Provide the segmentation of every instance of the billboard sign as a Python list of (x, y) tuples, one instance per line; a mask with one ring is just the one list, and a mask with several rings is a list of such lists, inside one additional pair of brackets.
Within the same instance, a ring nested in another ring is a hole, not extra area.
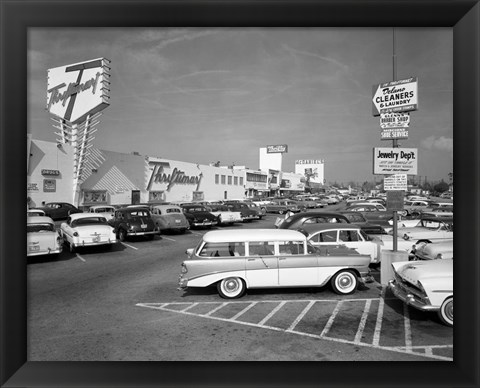
[(410, 123), (410, 117), (409, 113), (380, 113), (380, 126), (382, 129), (391, 128), (408, 128)]
[(381, 140), (387, 140), (404, 139), (408, 139), (408, 134), (409, 136), (408, 130), (403, 128), (386, 128), (381, 131)]
[(416, 77), (375, 85), (373, 86), (372, 110), (373, 116), (378, 116), (382, 113), (391, 113), (413, 111), (418, 109), (418, 91), (417, 78)]
[(288, 151), (288, 145), (267, 145), (267, 153), (287, 153)]
[(407, 174), (393, 174), (395, 175), (391, 175), (384, 178), (384, 190), (387, 191), (398, 190), (402, 190), (407, 191)]
[(110, 61), (104, 57), (84, 62), (48, 69), (47, 92), (47, 103), (46, 108), (51, 114), (69, 122), (73, 124), (77, 124), (85, 120), (88, 114), (92, 115), (106, 108), (109, 104), (109, 93)]
[(373, 149), (373, 174), (391, 175), (394, 174), (404, 174), (417, 175), (418, 161), (418, 150), (413, 148), (381, 148), (377, 147)]

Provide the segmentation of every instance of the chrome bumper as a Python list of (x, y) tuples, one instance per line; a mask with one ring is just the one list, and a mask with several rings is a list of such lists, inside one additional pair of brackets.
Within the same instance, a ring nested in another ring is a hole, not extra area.
[(406, 304), (420, 310), (425, 311), (438, 311), (439, 307), (432, 306), (431, 304), (427, 304), (421, 300), (412, 293), (407, 292), (407, 291), (399, 286), (395, 280), (389, 280), (388, 286), (395, 296)]

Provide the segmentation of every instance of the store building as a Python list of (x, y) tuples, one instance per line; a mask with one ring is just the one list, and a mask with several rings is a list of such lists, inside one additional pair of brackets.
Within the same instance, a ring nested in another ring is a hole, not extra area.
[(30, 134), (27, 137), (27, 203), (29, 207), (37, 207), (42, 206), (42, 202), (49, 203), (47, 202), (59, 201), (73, 203), (73, 173), (72, 164), (74, 151), (72, 147), (66, 144), (60, 144), (32, 139)]

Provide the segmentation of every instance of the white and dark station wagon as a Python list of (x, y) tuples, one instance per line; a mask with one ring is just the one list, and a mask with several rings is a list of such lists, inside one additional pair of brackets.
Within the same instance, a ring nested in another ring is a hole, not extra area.
[(184, 290), (190, 287), (205, 287), (216, 285), (219, 295), (224, 298), (237, 298), (242, 296), (248, 288), (312, 287), (321, 287), (330, 283), (335, 293), (344, 295), (356, 292), (358, 284), (371, 280), (369, 269), (370, 256), (346, 249), (336, 253), (316, 248), (310, 244), (302, 233), (292, 230), (266, 229), (235, 229), (213, 231), (206, 233), (196, 247), (186, 251), (188, 257), (182, 264), (182, 270), (179, 279), (179, 289)]

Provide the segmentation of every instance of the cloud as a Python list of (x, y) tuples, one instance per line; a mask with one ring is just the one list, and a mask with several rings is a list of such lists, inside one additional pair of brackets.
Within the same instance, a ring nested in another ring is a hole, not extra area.
[(443, 136), (437, 139), (435, 136), (430, 136), (422, 141), (421, 144), (423, 147), (429, 150), (439, 150), (453, 152), (453, 139), (451, 138), (447, 138)]

